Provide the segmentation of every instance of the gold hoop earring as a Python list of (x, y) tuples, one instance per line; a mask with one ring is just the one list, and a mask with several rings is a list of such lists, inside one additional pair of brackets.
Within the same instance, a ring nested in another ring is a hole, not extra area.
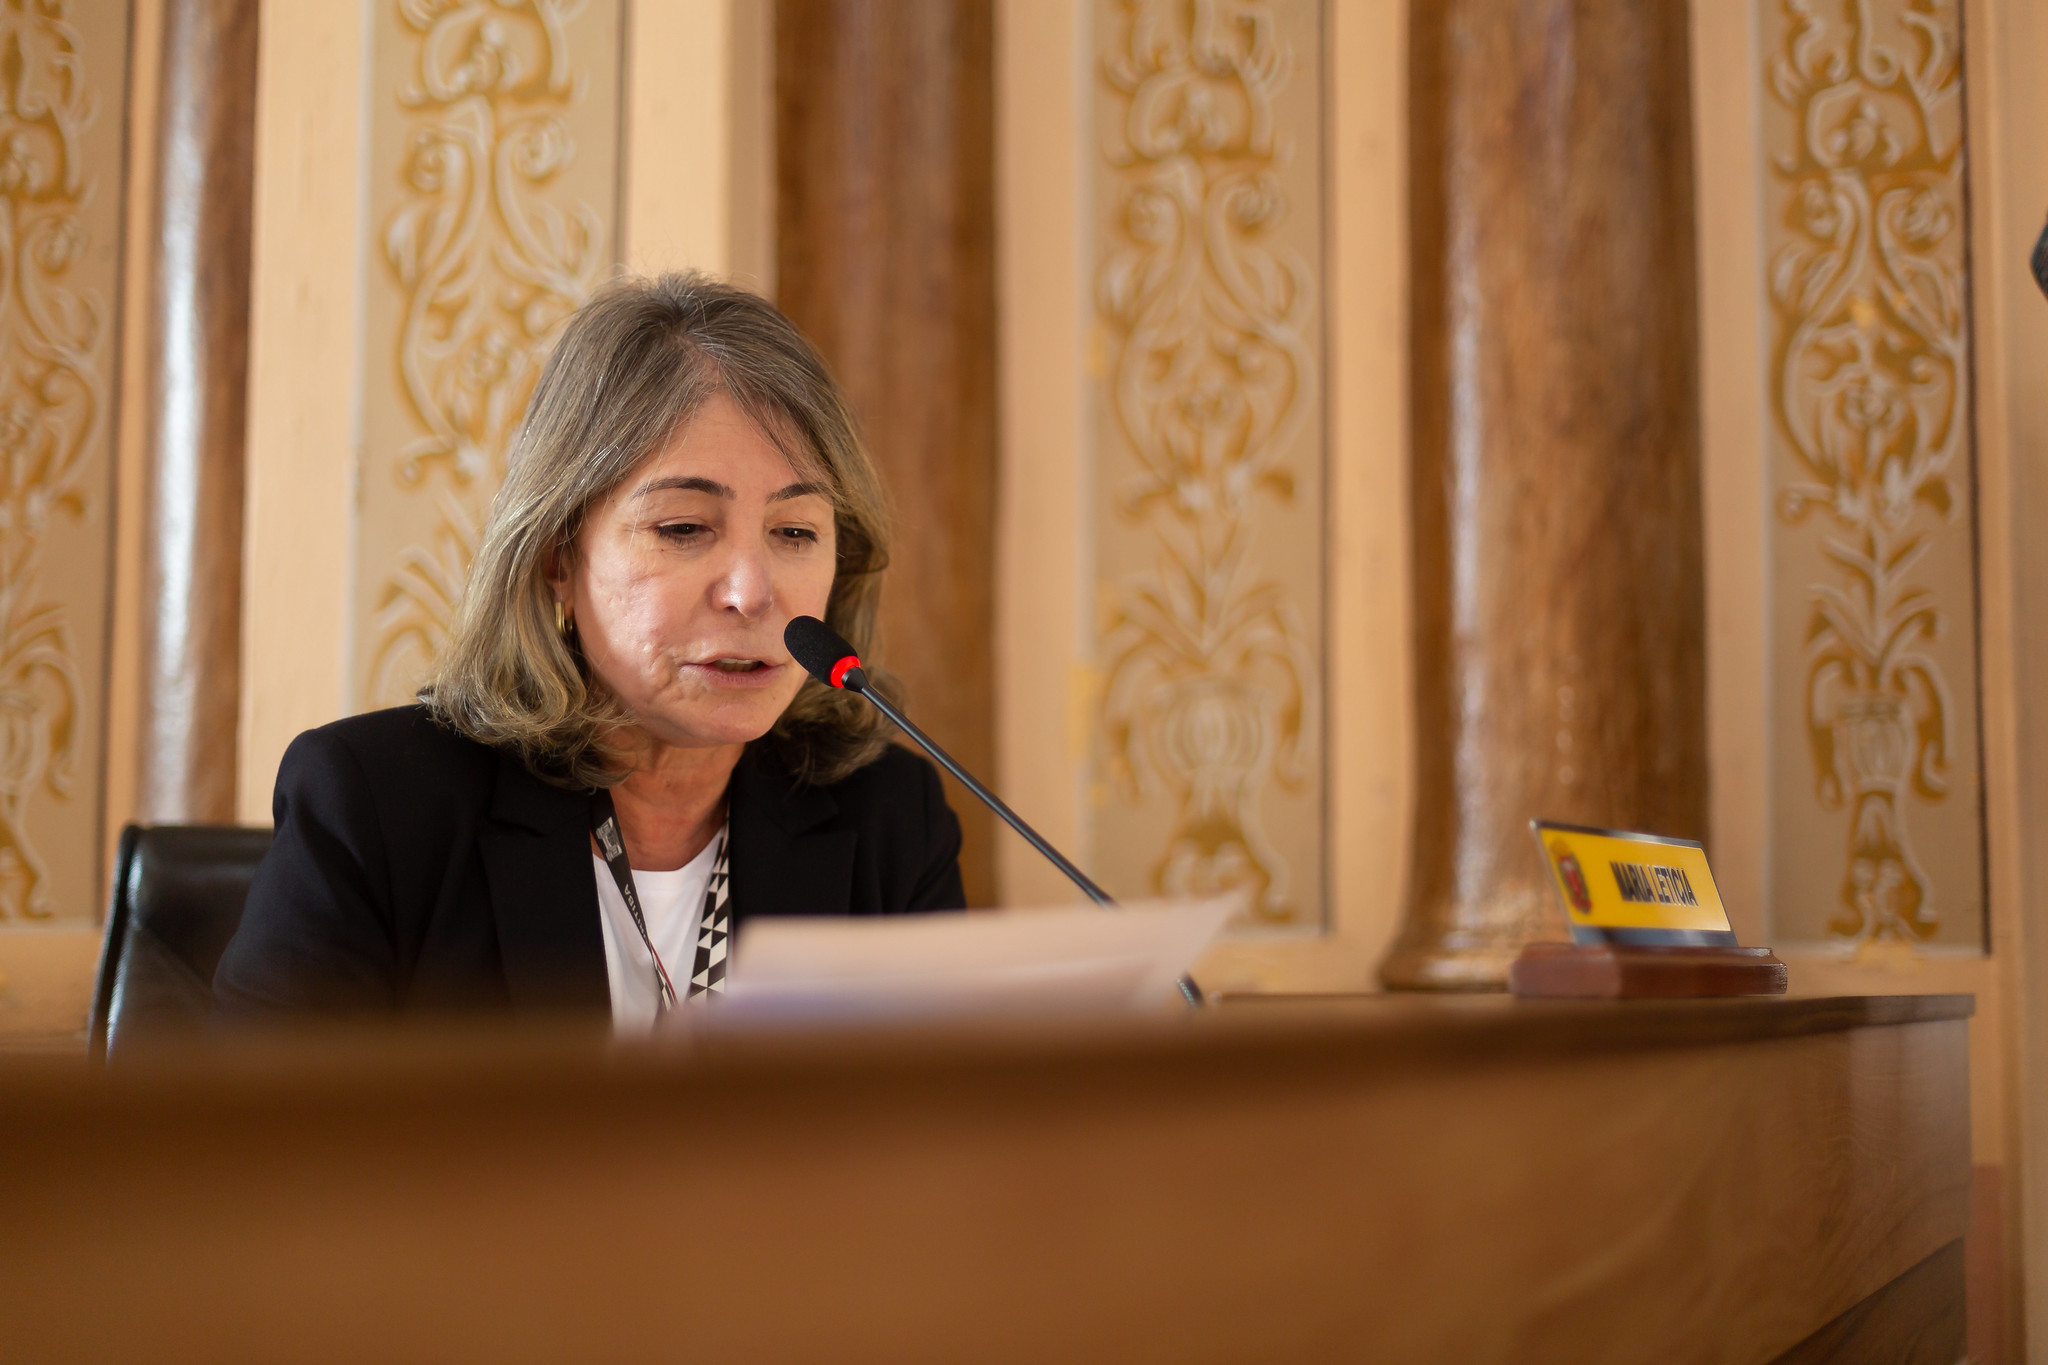
[(566, 639), (571, 632), (573, 624), (573, 618), (565, 602), (560, 599), (556, 599), (554, 604), (555, 610), (555, 621), (558, 633)]

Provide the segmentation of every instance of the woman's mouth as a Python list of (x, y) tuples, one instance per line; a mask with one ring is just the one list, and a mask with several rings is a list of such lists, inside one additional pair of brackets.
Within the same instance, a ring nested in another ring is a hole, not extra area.
[(778, 681), (783, 671), (783, 666), (762, 659), (740, 656), (722, 656), (685, 665), (685, 671), (707, 685), (724, 688), (762, 686)]

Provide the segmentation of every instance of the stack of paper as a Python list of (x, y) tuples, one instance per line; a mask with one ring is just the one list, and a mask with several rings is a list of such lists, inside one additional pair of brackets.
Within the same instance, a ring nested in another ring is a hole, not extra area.
[(924, 914), (863, 918), (760, 917), (743, 922), (728, 980), (726, 1009), (754, 1017), (892, 1016), (940, 1013), (1153, 1009), (1180, 999), (1175, 985), (1237, 909), (1238, 897), (1193, 902), (1145, 902), (1119, 906)]

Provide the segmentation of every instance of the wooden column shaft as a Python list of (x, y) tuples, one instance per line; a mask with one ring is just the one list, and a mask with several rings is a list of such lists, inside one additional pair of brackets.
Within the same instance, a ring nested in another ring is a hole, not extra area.
[(1390, 986), (1497, 987), (1521, 942), (1565, 931), (1527, 823), (1534, 816), (1699, 837), (1706, 817), (1704, 618), (1686, 5), (1675, 0), (1436, 0), (1412, 5), (1413, 492), (1418, 748), (1413, 870), (1407, 924), (1382, 973)]
[[(995, 423), (995, 334), (992, 5), (989, 0), (876, 3), (872, 0), (779, 0), (776, 11), (776, 87), (778, 303), (821, 349), (844, 388), (882, 470), (894, 512), (896, 543), (882, 598), (879, 662), (903, 682), (912, 716), (971, 771), (994, 778), (993, 664)], [(972, 797), (948, 779), (948, 796), (967, 831), (962, 866), (971, 903), (993, 902), (992, 820)]]
[(158, 821), (230, 821), (234, 816), (239, 677), (242, 534), (258, 0), (171, 0), (165, 5), (157, 141), (150, 358), (146, 393), (150, 420), (138, 817)]

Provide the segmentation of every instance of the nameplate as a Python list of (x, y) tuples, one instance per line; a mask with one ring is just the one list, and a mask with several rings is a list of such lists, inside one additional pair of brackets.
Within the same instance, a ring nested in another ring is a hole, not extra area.
[(1733, 946), (1737, 943), (1701, 844), (1690, 841), (1532, 820), (1532, 826), (1564, 908), (1575, 944)]

